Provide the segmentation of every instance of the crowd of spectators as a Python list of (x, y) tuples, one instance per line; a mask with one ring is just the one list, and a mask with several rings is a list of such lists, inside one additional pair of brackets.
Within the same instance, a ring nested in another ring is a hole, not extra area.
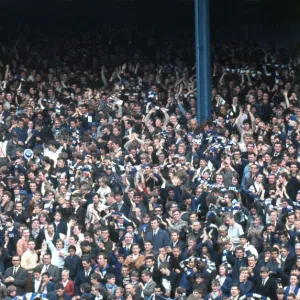
[(145, 38), (138, 32), (129, 34), (120, 30), (106, 39), (100, 34), (85, 34), (76, 39), (64, 37), (55, 41), (45, 38), (32, 42), (24, 36), (15, 41), (2, 45), (0, 53), (0, 197), (0, 245), (0, 299), (93, 299), (97, 300), (202, 299), (208, 300), (241, 299), (300, 299), (300, 155), (300, 94), (298, 72), (299, 58), (297, 48), (277, 48), (271, 44), (266, 50), (255, 43), (221, 43), (212, 47), (212, 119), (198, 123), (196, 116), (196, 83), (193, 47), (177, 40), (157, 42), (155, 38)]

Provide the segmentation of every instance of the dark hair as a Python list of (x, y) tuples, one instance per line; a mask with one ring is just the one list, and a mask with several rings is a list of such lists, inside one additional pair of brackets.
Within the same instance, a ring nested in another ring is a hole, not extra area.
[(148, 270), (144, 270), (143, 272), (142, 270), (142, 275), (148, 276), (151, 277), (152, 276), (152, 272)]
[(115, 274), (109, 273), (107, 274), (106, 274), (104, 278), (106, 281), (111, 279), (116, 278)]
[(232, 284), (231, 288), (234, 287), (238, 289), (239, 291), (240, 289), (239, 285), (234, 283), (235, 284)]
[(241, 246), (237, 246), (235, 250), (235, 251), (240, 250), (244, 252), (244, 248)]
[(68, 251), (72, 250), (76, 252), (76, 247), (74, 245), (70, 245), (68, 248)]
[(101, 276), (99, 274), (95, 273), (94, 272), (91, 276), (91, 279), (95, 280), (100, 283), (101, 281)]
[(84, 283), (80, 285), (80, 290), (81, 288), (84, 292), (85, 293), (90, 293), (91, 289), (91, 287), (89, 283)]
[(86, 256), (83, 256), (82, 258), (82, 262), (85, 261), (87, 263), (91, 264), (91, 260), (90, 257)]

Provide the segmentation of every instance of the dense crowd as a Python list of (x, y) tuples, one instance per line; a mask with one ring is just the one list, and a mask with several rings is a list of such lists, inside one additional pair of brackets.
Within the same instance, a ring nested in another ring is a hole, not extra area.
[(112, 32), (106, 40), (102, 35), (83, 34), (79, 40), (64, 37), (55, 41), (45, 38), (32, 43), (23, 36), (13, 43), (2, 44), (0, 55), (1, 92), (0, 97), (0, 215), (1, 221), (0, 244), (0, 299), (91, 299), (100, 300), (203, 299), (207, 300), (242, 299), (300, 299), (300, 151), (300, 94), (298, 72), (299, 58), (297, 48), (262, 48), (258, 44), (245, 42), (238, 44), (222, 43), (212, 48), (212, 119), (197, 123), (195, 71), (193, 48), (180, 41), (158, 41), (154, 38), (144, 39), (139, 32), (128, 33)]

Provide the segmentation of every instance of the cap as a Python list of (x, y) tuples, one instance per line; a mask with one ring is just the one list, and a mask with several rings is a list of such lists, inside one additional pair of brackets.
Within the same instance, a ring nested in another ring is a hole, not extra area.
[(27, 197), (27, 191), (25, 190), (20, 190), (20, 195), (26, 195)]

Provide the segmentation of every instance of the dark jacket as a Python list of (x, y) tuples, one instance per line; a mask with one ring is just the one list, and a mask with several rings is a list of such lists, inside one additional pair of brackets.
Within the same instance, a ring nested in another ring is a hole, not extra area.
[(69, 270), (69, 275), (72, 280), (74, 280), (76, 276), (81, 268), (81, 260), (79, 256), (75, 255), (73, 257), (69, 256), (66, 257), (65, 261), (65, 265)]
[[(7, 278), (11, 276), (15, 279), (14, 280), (13, 285), (16, 286), (18, 295), (23, 295), (25, 292), (25, 290), (27, 282), (29, 275), (28, 276), (28, 271), (20, 266), (19, 266), (18, 270), (13, 276), (13, 267), (8, 268), (5, 272), (3, 277), (3, 281)], [(7, 283), (7, 286), (11, 285), (13, 283)]]
[(146, 240), (151, 241), (153, 246), (153, 250), (158, 251), (159, 251), (159, 248), (169, 246), (170, 244), (170, 240), (169, 235), (165, 230), (159, 229), (158, 230), (157, 235), (153, 236), (153, 230), (152, 230), (146, 234)]
[(272, 278), (268, 278), (267, 282), (263, 285), (262, 284), (262, 279), (260, 278), (256, 285), (257, 291), (257, 293), (263, 296), (268, 297), (271, 299), (275, 299), (276, 295), (276, 292), (277, 288), (276, 283)]
[[(47, 296), (48, 300), (59, 300), (59, 298), (56, 293), (55, 290), (54, 292), (47, 294)], [(71, 296), (65, 293), (64, 294), (64, 300), (71, 300), (72, 298)]]
[(86, 277), (84, 268), (83, 270), (82, 268), (78, 273), (75, 279), (75, 295), (79, 295), (80, 293), (80, 285), (84, 283), (90, 283), (91, 277), (91, 276), (94, 272), (92, 269), (90, 273), (89, 272), (89, 276)]

